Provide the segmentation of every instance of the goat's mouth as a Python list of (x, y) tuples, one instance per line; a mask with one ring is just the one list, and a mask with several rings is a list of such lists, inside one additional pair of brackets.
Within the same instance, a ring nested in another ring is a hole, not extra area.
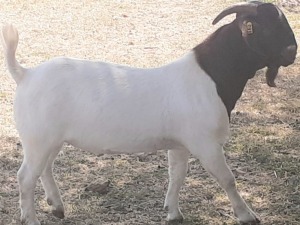
[(291, 45), (289, 46), (283, 50), (280, 56), (280, 65), (284, 66), (285, 67), (289, 66), (289, 65), (293, 64), (296, 58), (297, 50), (297, 46), (295, 45)]
[(297, 49), (297, 45), (291, 45), (287, 47), (281, 52), (281, 53), (278, 59), (279, 60), (273, 60), (273, 64), (272, 62), (268, 67), (266, 74), (266, 81), (269, 87), (276, 87), (275, 80), (278, 74), (279, 67), (282, 66), (286, 67), (294, 63), (295, 59), (296, 59)]
[(296, 56), (294, 57), (287, 57), (281, 56), (280, 65), (286, 67), (294, 63), (294, 62), (296, 58)]

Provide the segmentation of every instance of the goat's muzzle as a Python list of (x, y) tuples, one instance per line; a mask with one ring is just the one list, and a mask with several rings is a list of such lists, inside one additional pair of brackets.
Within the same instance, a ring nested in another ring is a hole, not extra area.
[(285, 67), (290, 65), (293, 64), (296, 58), (297, 50), (297, 46), (295, 45), (291, 45), (289, 46), (282, 51), (281, 56), (281, 60), (280, 64)]
[(297, 53), (297, 45), (290, 45), (283, 50), (280, 56), (280, 61), (278, 64), (276, 63), (269, 65), (266, 74), (266, 78), (267, 84), (271, 87), (276, 87), (275, 80), (278, 74), (279, 67), (282, 66), (286, 67), (294, 63)]

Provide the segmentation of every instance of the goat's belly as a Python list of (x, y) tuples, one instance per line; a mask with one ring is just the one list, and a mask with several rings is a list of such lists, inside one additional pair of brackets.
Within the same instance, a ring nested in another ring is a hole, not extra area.
[(96, 154), (120, 154), (133, 153), (150, 152), (154, 152), (158, 150), (175, 149), (182, 149), (183, 147), (179, 142), (173, 139), (165, 138), (148, 138), (140, 139), (129, 136), (125, 139), (116, 135), (112, 136), (110, 140), (105, 140), (99, 136), (98, 140), (89, 138), (84, 139), (83, 137), (79, 138), (75, 138), (65, 141), (67, 142), (75, 147), (79, 148), (86, 151)]

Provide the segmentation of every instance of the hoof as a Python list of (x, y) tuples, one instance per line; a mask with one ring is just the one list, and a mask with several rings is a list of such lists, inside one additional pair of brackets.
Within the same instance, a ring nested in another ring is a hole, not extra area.
[(54, 209), (53, 211), (52, 209), (52, 214), (56, 217), (62, 219), (66, 216), (64, 216), (64, 211), (60, 209)]
[(183, 215), (180, 210), (181, 209), (177, 208), (171, 210), (169, 206), (166, 204), (165, 203), (164, 210), (168, 211), (168, 216), (167, 216), (165, 224), (168, 225), (173, 225), (180, 224), (182, 223), (184, 219)]
[(182, 224), (184, 219), (183, 218), (183, 217), (176, 219), (167, 221), (166, 220), (165, 225), (173, 225)]
[(173, 219), (169, 219), (168, 217), (165, 223), (167, 225), (173, 225), (182, 224), (184, 220), (184, 218), (181, 213), (180, 213), (178, 217)]
[(248, 207), (246, 207), (246, 210), (239, 211), (239, 213), (235, 212), (234, 211), (234, 215), (238, 218), (239, 223), (243, 225), (256, 225), (260, 224), (260, 220), (259, 220), (257, 215)]
[(21, 218), (21, 224), (24, 225), (41, 225), (39, 221), (38, 220), (30, 221), (26, 220), (25, 218)]
[(46, 200), (48, 205), (51, 206), (53, 205), (53, 203), (51, 199), (47, 198)]
[(258, 225), (262, 222), (257, 218), (255, 218), (255, 221), (251, 221), (243, 222), (241, 220), (240, 224), (243, 225)]
[(49, 206), (52, 206), (52, 214), (56, 217), (62, 219), (64, 218), (64, 207), (61, 205), (60, 205), (56, 207), (53, 205), (53, 201), (49, 199), (47, 199), (47, 202)]

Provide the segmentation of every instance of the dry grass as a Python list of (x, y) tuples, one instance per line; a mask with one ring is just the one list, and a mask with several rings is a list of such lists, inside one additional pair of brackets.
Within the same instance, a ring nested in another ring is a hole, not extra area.
[[(181, 56), (201, 41), (216, 28), (211, 25), (212, 18), (222, 9), (236, 1), (199, 1), (187, 0), (167, 1), (143, 0), (139, 1), (119, 0), (88, 1), (28, 0), (1, 0), (0, 24), (8, 22), (15, 24), (20, 32), (20, 43), (17, 54), (22, 63), (32, 67), (45, 60), (59, 55), (102, 60), (139, 67), (155, 67), (171, 61)], [(299, 176), (300, 172), (300, 124), (299, 120), (300, 106), (300, 64), (299, 59), (292, 67), (282, 69), (277, 82), (278, 88), (268, 88), (264, 81), (263, 71), (250, 81), (233, 115), (232, 122), (232, 137), (225, 149), (229, 163), (237, 177), (238, 186), (242, 194), (262, 218), (263, 224), (292, 225), (300, 224), (300, 180)], [(102, 156), (96, 156), (80, 151), (74, 151), (72, 147), (65, 146), (55, 163), (55, 174), (65, 203), (67, 219), (61, 220), (53, 217), (44, 199), (44, 193), (39, 183), (36, 192), (36, 199), (38, 216), (44, 224), (101, 224), (105, 225), (112, 224), (163, 224), (166, 213), (162, 210), (163, 200), (167, 185), (167, 161), (165, 152), (150, 154)], [(17, 145), (19, 141), (13, 122), (12, 109), (15, 84), (2, 63), (0, 70), (0, 123), (0, 225), (19, 224), (18, 194), (16, 178), (16, 172), (22, 161), (22, 152)], [(201, 168), (198, 160), (191, 158), (189, 175), (181, 192), (180, 205), (186, 217), (184, 224), (235, 224), (227, 197), (212, 178)], [(106, 180), (111, 180), (109, 192), (103, 196), (85, 190), (85, 186), (93, 182), (101, 182)], [(299, 41), (300, 29), (300, 15), (290, 12), (287, 15)]]

